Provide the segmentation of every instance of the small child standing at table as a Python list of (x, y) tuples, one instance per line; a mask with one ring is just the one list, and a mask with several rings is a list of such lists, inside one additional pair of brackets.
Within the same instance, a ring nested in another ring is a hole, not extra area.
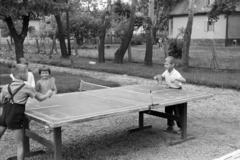
[(24, 129), (23, 131), (24, 125), (24, 121), (25, 105), (29, 97), (34, 98), (35, 98), (39, 101), (42, 101), (52, 96), (52, 90), (47, 91), (46, 94), (42, 95), (42, 94), (36, 92), (35, 88), (31, 86), (25, 84), (24, 81), (26, 81), (28, 77), (27, 68), (27, 66), (23, 64), (15, 64), (13, 68), (12, 69), (12, 73), (14, 77), (15, 78), (13, 82), (8, 85), (5, 85), (2, 89), (2, 91), (0, 95), (0, 103), (3, 107), (2, 114), (1, 112), (0, 119), (0, 140), (7, 128), (11, 130), (13, 134), (13, 137), (17, 146), (17, 159), (19, 160), (23, 160), (24, 158)]
[[(28, 70), (29, 64), (29, 62), (24, 58), (20, 58), (19, 60), (20, 64), (23, 64), (27, 66), (28, 76), (27, 82), (26, 80), (24, 83), (33, 87), (34, 89), (35, 87), (35, 80), (33, 74), (33, 73)], [(10, 74), (10, 76), (12, 79), (13, 81), (15, 79), (13, 75), (14, 74)]]
[[(165, 59), (164, 66), (166, 70), (162, 75), (158, 75), (153, 78), (159, 82), (157, 83), (161, 83), (161, 84), (165, 83), (169, 88), (176, 89), (182, 89), (182, 83), (186, 82), (185, 78), (183, 78), (181, 74), (175, 69), (175, 61), (174, 57), (170, 56), (169, 56)], [(182, 108), (183, 104), (175, 104), (177, 105), (167, 106), (165, 108), (165, 113), (169, 114), (173, 114), (173, 111), (175, 115), (182, 116), (183, 113)], [(174, 130), (173, 127), (174, 125), (174, 121), (169, 119), (168, 118), (167, 123), (168, 127), (164, 130), (171, 132), (175, 131)], [(178, 122), (177, 123), (177, 127), (178, 125), (179, 129), (177, 132), (177, 133), (181, 133), (182, 123)]]
[[(54, 77), (50, 77), (51, 72), (50, 68), (45, 67), (47, 66), (42, 66), (44, 67), (39, 68), (39, 73), (41, 77), (41, 79), (37, 81), (35, 88), (36, 90), (37, 91), (43, 94), (45, 94), (49, 89), (53, 91), (54, 94), (58, 93), (57, 92), (57, 88), (55, 83), (55, 79)], [(51, 131), (50, 127), (45, 125), (45, 131), (46, 133), (50, 133)]]

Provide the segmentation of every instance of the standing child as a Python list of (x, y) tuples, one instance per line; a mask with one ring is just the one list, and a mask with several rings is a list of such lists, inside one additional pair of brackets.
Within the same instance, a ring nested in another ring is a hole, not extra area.
[[(24, 82), (24, 83), (33, 87), (34, 89), (35, 87), (35, 80), (33, 75), (31, 71), (30, 73), (29, 69), (28, 71), (29, 63), (25, 58), (20, 58), (19, 60), (20, 64), (23, 64), (27, 66), (28, 76), (27, 80)], [(10, 74), (10, 76), (12, 79), (13, 81), (15, 79), (13, 75), (14, 74)]]
[[(55, 94), (57, 93), (57, 89), (55, 83), (55, 79), (54, 77), (50, 77), (51, 72), (50, 68), (47, 68), (46, 66), (42, 66), (44, 67), (39, 68), (39, 73), (41, 77), (41, 79), (37, 81), (35, 89), (37, 90), (35, 91), (41, 92), (39, 93), (45, 94), (49, 89), (53, 91), (54, 95)], [(46, 133), (50, 133), (51, 132), (50, 127), (45, 125), (45, 131)]]
[[(175, 61), (174, 57), (170, 56), (169, 56), (165, 59), (164, 66), (166, 70), (162, 75), (158, 75), (153, 78), (159, 82), (157, 83), (162, 83), (164, 82), (169, 88), (176, 89), (182, 89), (182, 83), (187, 81), (183, 78), (181, 74), (175, 69)], [(183, 112), (182, 109), (183, 104), (175, 104), (177, 105), (167, 106), (165, 108), (165, 113), (169, 114), (173, 114), (173, 111), (175, 115), (183, 116), (182, 115)], [(174, 131), (173, 127), (174, 125), (174, 121), (169, 119), (168, 118), (167, 123), (168, 127), (164, 130), (171, 132)], [(177, 122), (177, 126), (179, 127), (178, 133), (181, 133), (182, 124), (179, 122)]]
[(6, 85), (2, 88), (1, 97), (0, 101), (3, 106), (2, 114), (0, 116), (0, 138), (2, 137), (8, 127), (8, 129), (12, 130), (13, 136), (13, 137), (17, 145), (17, 159), (20, 160), (24, 160), (24, 129), (23, 131), (24, 119), (25, 105), (29, 97), (34, 98), (35, 98), (39, 101), (42, 101), (52, 96), (52, 90), (47, 91), (46, 94), (42, 95), (42, 94), (36, 92), (35, 88), (32, 87), (28, 85), (25, 85), (24, 81), (26, 81), (28, 77), (27, 70), (27, 66), (22, 64), (16, 64), (12, 70), (13, 75), (15, 79), (14, 80), (11, 84), (7, 85)]

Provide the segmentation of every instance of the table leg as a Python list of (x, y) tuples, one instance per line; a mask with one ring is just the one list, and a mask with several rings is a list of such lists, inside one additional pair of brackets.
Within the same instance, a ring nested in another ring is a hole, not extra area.
[(54, 143), (54, 156), (55, 160), (62, 160), (62, 138), (61, 131), (61, 127), (57, 127), (59, 128), (55, 128), (53, 129)]
[(29, 129), (29, 119), (25, 118), (24, 121), (24, 147), (25, 155), (29, 153), (30, 151), (30, 147), (29, 138), (30, 137), (26, 136), (26, 129), (30, 130)]
[[(31, 157), (36, 155), (46, 153), (42, 150), (31, 152), (30, 149), (30, 141), (29, 143), (30, 139), (29, 136), (27, 134), (27, 129), (28, 131), (30, 130), (29, 127), (29, 122), (30, 122), (28, 118), (24, 118), (24, 151), (25, 157)], [(17, 158), (18, 157), (15, 156), (7, 158), (7, 160), (17, 160)]]
[(144, 112), (146, 111), (142, 111), (140, 112), (139, 113), (139, 126), (140, 127), (129, 130), (130, 133), (136, 132), (144, 129), (152, 128), (152, 126), (150, 125), (144, 126)]
[(182, 118), (181, 116), (182, 128), (181, 138), (180, 140), (176, 140), (171, 142), (170, 145), (174, 145), (179, 144), (192, 139), (196, 139), (195, 138), (194, 136), (187, 135), (187, 103), (184, 103), (182, 107), (183, 107), (182, 110)]

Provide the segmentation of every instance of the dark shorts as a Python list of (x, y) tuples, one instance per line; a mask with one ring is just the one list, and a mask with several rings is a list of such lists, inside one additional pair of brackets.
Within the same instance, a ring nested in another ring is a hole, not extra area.
[(9, 129), (22, 129), (23, 127), (24, 115), (25, 109), (25, 105), (21, 104), (15, 104), (7, 103), (6, 105), (5, 103), (3, 110), (2, 109), (2, 114), (0, 116), (0, 126), (7, 127)]

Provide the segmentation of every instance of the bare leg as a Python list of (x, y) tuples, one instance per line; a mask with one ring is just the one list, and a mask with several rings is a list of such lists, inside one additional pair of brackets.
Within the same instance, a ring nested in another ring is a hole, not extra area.
[(0, 140), (1, 138), (5, 132), (6, 131), (6, 127), (0, 126)]
[(13, 136), (15, 141), (17, 145), (17, 159), (20, 160), (24, 160), (24, 134), (23, 129), (15, 129), (17, 130), (12, 130)]

